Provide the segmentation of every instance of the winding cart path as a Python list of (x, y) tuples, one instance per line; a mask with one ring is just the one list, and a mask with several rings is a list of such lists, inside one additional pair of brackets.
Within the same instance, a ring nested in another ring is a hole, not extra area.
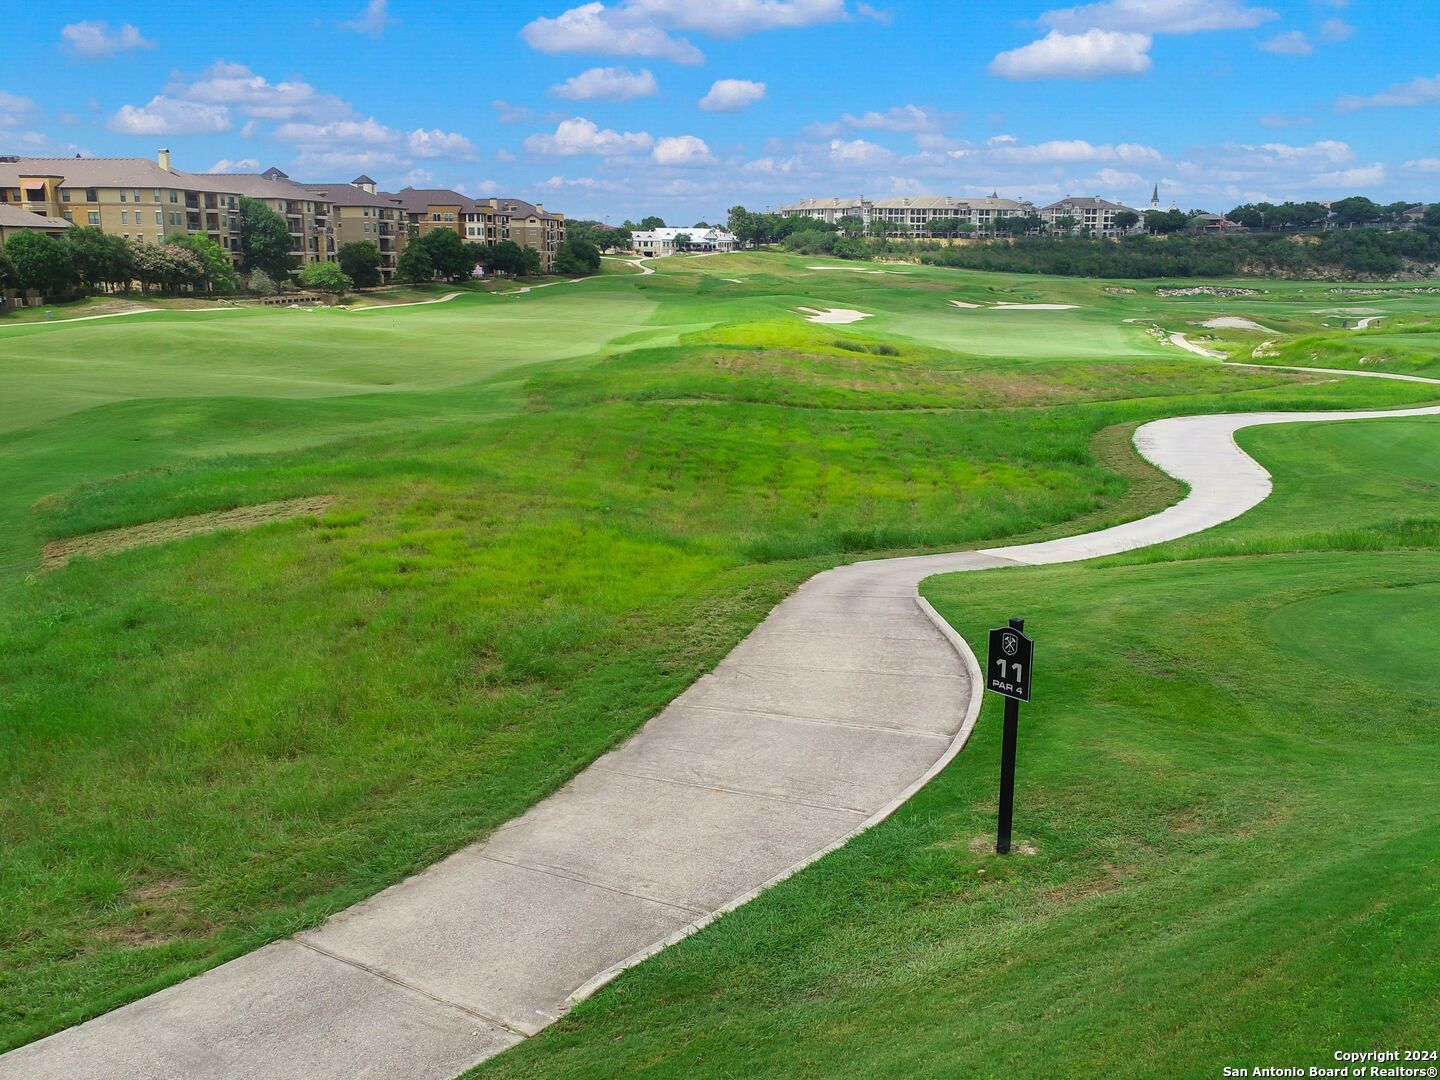
[(0, 1058), (0, 1080), (205, 1080), (447, 1079), (539, 1031), (618, 973), (737, 906), (888, 816), (960, 752), (980, 710), (979, 674), (973, 653), (916, 592), (921, 580), (938, 573), (1085, 560), (1183, 537), (1234, 518), (1268, 497), (1270, 475), (1234, 443), (1234, 432), (1255, 425), (1440, 414), (1436, 406), (1379, 412), (1262, 413), (1165, 419), (1141, 426), (1134, 442), (1144, 457), (1190, 486), (1184, 500), (1152, 516), (1098, 532), (1035, 544), (852, 564), (818, 574), (785, 601), (710, 674), (700, 679), (623, 746), (596, 761), (562, 789), (484, 840), (310, 930)]

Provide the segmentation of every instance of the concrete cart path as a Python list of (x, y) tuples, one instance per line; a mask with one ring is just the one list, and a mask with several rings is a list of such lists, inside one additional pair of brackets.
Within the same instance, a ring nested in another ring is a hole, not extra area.
[(539, 1031), (624, 969), (702, 926), (886, 817), (950, 761), (967, 739), (980, 708), (979, 672), (970, 649), (917, 594), (918, 583), (936, 573), (1083, 560), (1175, 539), (1232, 519), (1264, 500), (1271, 488), (1269, 474), (1234, 443), (1235, 430), (1261, 424), (1440, 415), (1434, 406), (1381, 412), (1273, 413), (1166, 419), (1140, 427), (1135, 444), (1149, 460), (1190, 486), (1187, 498), (1160, 513), (1103, 531), (1042, 543), (853, 564), (818, 574), (784, 602), (709, 675), (704, 676), (622, 747), (602, 757), (557, 793), (480, 842), (306, 932), (0, 1058), (0, 1080), (326, 1080), (449, 1078)]

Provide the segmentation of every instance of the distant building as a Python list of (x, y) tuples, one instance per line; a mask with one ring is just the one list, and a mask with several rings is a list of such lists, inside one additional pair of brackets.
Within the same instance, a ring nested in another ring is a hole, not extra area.
[(324, 197), (331, 207), (332, 246), (335, 252), (347, 244), (358, 242), (371, 242), (379, 249), (381, 257), (380, 271), (382, 280), (387, 282), (393, 279), (399, 251), (403, 245), (407, 230), (401, 209), (393, 202), (377, 194), (375, 182), (363, 174), (350, 182), (325, 184), (307, 183), (303, 185), (306, 189)]
[[(681, 251), (696, 252), (732, 252), (738, 245), (738, 239), (731, 233), (718, 227), (702, 228), (665, 227), (651, 230), (639, 230), (632, 233), (632, 246), (637, 253), (649, 257), (665, 257)], [(677, 237), (687, 237), (684, 242), (677, 242)]]
[(291, 254), (299, 266), (332, 259), (334, 254), (330, 224), (330, 204), (325, 196), (293, 181), (278, 168), (272, 167), (261, 174), (239, 173), (195, 174), (202, 179), (223, 186), (244, 196), (261, 201), (285, 219), (291, 242)]
[[(1131, 231), (1137, 226), (1123, 230), (1114, 223), (1115, 215), (1128, 211), (1143, 217), (1140, 212), (1126, 206), (1097, 197), (1068, 197), (1040, 209), (1039, 216), (1053, 229), (1058, 221), (1064, 218), (1074, 218), (1075, 224), (1071, 230), (1098, 236), (1119, 236)], [(1158, 202), (1158, 188), (1154, 200)]]
[(954, 220), (982, 231), (991, 230), (1003, 218), (1035, 214), (1034, 204), (1027, 201), (1003, 198), (993, 193), (987, 197), (916, 196), (877, 200), (863, 199), (809, 199), (779, 208), (776, 212), (786, 216), (803, 216), (834, 224), (844, 217), (859, 218), (867, 232), (898, 231), (900, 225), (909, 236), (924, 237), (931, 236), (931, 223), (938, 220)]

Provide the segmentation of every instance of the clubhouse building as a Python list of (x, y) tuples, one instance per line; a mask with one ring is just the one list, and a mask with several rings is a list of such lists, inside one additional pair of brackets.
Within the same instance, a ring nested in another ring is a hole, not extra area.
[(639, 230), (632, 233), (632, 247), (635, 252), (645, 257), (664, 257), (680, 252), (726, 252), (735, 250), (738, 246), (738, 240), (732, 233), (717, 227), (697, 228), (663, 227), (650, 230)]

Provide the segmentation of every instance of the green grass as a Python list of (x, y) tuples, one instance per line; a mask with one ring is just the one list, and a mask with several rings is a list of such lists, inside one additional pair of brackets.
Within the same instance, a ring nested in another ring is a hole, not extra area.
[[(1431, 398), (1424, 386), (1227, 369), (1163, 349), (1121, 318), (1172, 311), (1162, 300), (1105, 293), (1099, 283), (922, 271), (883, 277), (806, 271), (809, 260), (743, 255), (658, 262), (656, 275), (617, 274), (513, 297), (470, 292), (450, 303), (382, 312), (260, 310), (202, 316), (173, 313), (2, 332), (0, 368), (13, 392), (0, 411), (0, 766), (9, 780), (0, 795), (0, 1047), (25, 1042), (323, 918), (511, 819), (635, 728), (716, 661), (785, 594), (817, 569), (863, 555), (961, 546), (1126, 520), (1174, 495), (1117, 453), (1116, 433), (1156, 415), (1248, 408), (1383, 407)], [(291, 496), (335, 494), (326, 517), (142, 548), (40, 575), (35, 568), (45, 540)], [(943, 303), (966, 294), (1081, 305), (1071, 312), (966, 312)], [(814, 327), (792, 312), (820, 301), (876, 313), (857, 327)], [(856, 865), (850, 850), (818, 873)]]
[(1304, 493), (1325, 489), (1331, 525), (1371, 526), (1382, 498), (1401, 514), (1433, 501), (1440, 422), (1430, 420), (1251, 430), (1244, 439), (1277, 476), (1277, 498), (1215, 533), (1230, 537), (1272, 536), (1280, 553), (975, 573), (932, 579), (923, 590), (972, 643), (1010, 614), (1024, 614), (1037, 641), (1036, 701), (1022, 715), (1017, 840), (1035, 855), (992, 855), (1000, 708), (991, 700), (965, 753), (890, 821), (618, 981), (539, 1037), (475, 1071), (477, 1077), (810, 1077), (1215, 1076), (1224, 1065), (1327, 1065), (1336, 1047), (1429, 1046), (1440, 983), (1440, 830), (1429, 813), (1440, 756), (1434, 729), (1440, 699), (1438, 546), (1289, 553), (1284, 542)]

